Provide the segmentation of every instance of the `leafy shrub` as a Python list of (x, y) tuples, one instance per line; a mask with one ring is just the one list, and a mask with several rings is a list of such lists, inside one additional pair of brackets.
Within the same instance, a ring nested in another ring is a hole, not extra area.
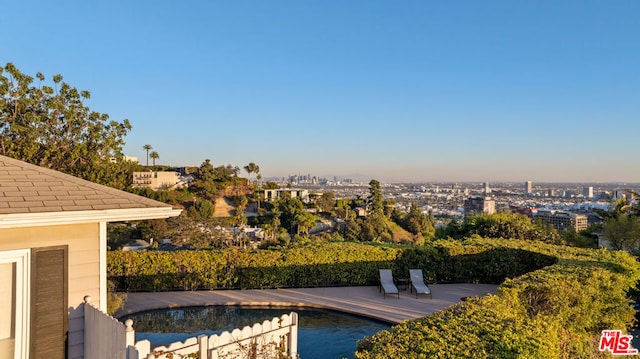
[[(634, 287), (640, 277), (638, 265), (634, 258), (625, 253), (564, 247), (532, 242), (476, 239), (468, 241), (466, 247), (472, 252), (483, 248), (522, 250), (520, 258), (525, 259), (528, 253), (535, 253), (543, 256), (530, 260), (541, 264), (551, 257), (555, 258), (555, 264), (504, 281), (496, 295), (470, 299), (427, 317), (402, 323), (390, 329), (359, 342), (356, 358), (455, 358), (462, 357), (485, 358), (587, 358), (604, 356), (598, 350), (598, 340), (603, 329), (626, 329), (633, 321), (634, 311), (628, 298), (628, 291)], [(494, 273), (506, 272), (499, 264)], [(444, 244), (454, 252), (461, 248)]]
[(118, 310), (122, 308), (127, 299), (127, 294), (120, 292), (115, 292), (115, 285), (112, 280), (107, 280), (107, 313), (112, 315)]

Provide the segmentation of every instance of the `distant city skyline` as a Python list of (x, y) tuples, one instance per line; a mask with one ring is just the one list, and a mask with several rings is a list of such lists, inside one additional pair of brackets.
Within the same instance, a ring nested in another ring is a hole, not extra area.
[(458, 181), (463, 182), (640, 182), (638, 147), (640, 132), (640, 42), (640, 1), (552, 1), (520, 2), (463, 0), (455, 2), (413, 1), (398, 3), (374, 0), (365, 2), (326, 1), (318, 2), (281, 1), (209, 2), (144, 1), (91, 3), (74, 0), (59, 2), (37, 1), (3, 3), (4, 18), (0, 23), (0, 66), (10, 62), (30, 77), (41, 71), (49, 82), (54, 74), (62, 74), (67, 83), (93, 94), (85, 104), (117, 121), (129, 119), (134, 128), (126, 137), (124, 153), (145, 162), (144, 144), (150, 144), (159, 155), (158, 164), (198, 166), (207, 158), (215, 165), (243, 166), (254, 161), (265, 178), (301, 173), (396, 182)]

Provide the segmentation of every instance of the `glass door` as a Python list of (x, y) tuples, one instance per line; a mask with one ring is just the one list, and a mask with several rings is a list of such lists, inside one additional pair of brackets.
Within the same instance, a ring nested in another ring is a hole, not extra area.
[(29, 250), (15, 250), (11, 251), (0, 251), (0, 296), (0, 307), (4, 312), (11, 315), (0, 315), (0, 358), (14, 358), (19, 359), (28, 357), (28, 327), (29, 314), (28, 310), (29, 306)]

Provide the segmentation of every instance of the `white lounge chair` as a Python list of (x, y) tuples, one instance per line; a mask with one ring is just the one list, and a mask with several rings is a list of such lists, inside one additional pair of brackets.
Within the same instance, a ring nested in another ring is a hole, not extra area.
[(412, 291), (415, 290), (417, 299), (418, 294), (422, 294), (429, 295), (432, 299), (432, 295), (429, 287), (425, 284), (422, 271), (421, 269), (409, 269)]
[(379, 269), (380, 281), (380, 285), (379, 289), (384, 292), (384, 297), (386, 300), (386, 294), (397, 294), (399, 300), (399, 292), (394, 282), (392, 272), (390, 269)]

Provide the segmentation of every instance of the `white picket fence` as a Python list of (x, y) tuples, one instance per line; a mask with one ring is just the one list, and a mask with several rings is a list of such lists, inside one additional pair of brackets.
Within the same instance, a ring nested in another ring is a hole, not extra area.
[(130, 318), (123, 324), (94, 307), (90, 303), (90, 297), (85, 297), (85, 358), (105, 359), (109, 358), (124, 359), (168, 359), (195, 358), (203, 359), (276, 358), (284, 357), (298, 359), (298, 315), (294, 312), (259, 323), (229, 332), (224, 332), (219, 335), (193, 337), (181, 342), (176, 342), (166, 346), (157, 347), (152, 350), (151, 344), (147, 339), (135, 343), (135, 332), (133, 328), (133, 322)]
[[(127, 359), (127, 347), (128, 339), (126, 333), (126, 326), (121, 322), (98, 309), (91, 304), (91, 296), (84, 296), (84, 358), (89, 358), (104, 359), (108, 358), (113, 359)], [(134, 338), (133, 331), (130, 338)]]

